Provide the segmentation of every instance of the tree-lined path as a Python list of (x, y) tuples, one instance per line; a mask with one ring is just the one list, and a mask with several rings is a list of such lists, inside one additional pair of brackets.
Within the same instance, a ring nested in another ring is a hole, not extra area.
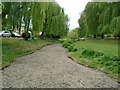
[(31, 88), (37, 87), (40, 88), (95, 88), (99, 87), (103, 88), (106, 87), (110, 88), (115, 87), (117, 88), (118, 83), (103, 73), (95, 70), (78, 64), (70, 59), (69, 59), (67, 54), (66, 49), (62, 48), (63, 47), (59, 44), (52, 44), (54, 45), (49, 45), (44, 47), (40, 50), (36, 51), (35, 53), (20, 57), (8, 67), (3, 70), (3, 87), (20, 88), (26, 88), (24, 87)]

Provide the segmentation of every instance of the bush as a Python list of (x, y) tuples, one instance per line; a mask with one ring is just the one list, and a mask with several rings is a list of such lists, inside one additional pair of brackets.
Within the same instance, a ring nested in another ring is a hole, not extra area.
[(60, 40), (60, 43), (63, 43), (64, 41), (65, 40)]
[(103, 56), (105, 57), (101, 58), (101, 60), (106, 61), (120, 61), (120, 58), (116, 56), (111, 56), (113, 57), (107, 56)]
[(74, 43), (75, 42), (80, 41), (80, 39), (72, 39)]
[(110, 58), (112, 61), (120, 61), (120, 57), (114, 56)]
[(95, 52), (94, 57), (96, 57), (103, 56), (103, 53), (99, 52)]
[(64, 41), (62, 46), (65, 48), (67, 48), (69, 52), (73, 52), (77, 51), (77, 48), (73, 46), (75, 45), (73, 45), (74, 41), (72, 40), (66, 40), (68, 41)]
[(66, 48), (72, 44), (72, 42), (63, 42), (63, 45), (61, 45), (65, 48)]
[(73, 52), (77, 51), (77, 48), (72, 45), (69, 45), (67, 48), (69, 52)]
[(93, 50), (83, 49), (82, 54), (82, 55), (91, 57), (94, 56), (95, 52)]
[(105, 56), (98, 60), (99, 63), (106, 66), (119, 67), (120, 65), (119, 61), (118, 60), (117, 62), (118, 58), (114, 58), (114, 59), (108, 56)]
[(96, 57), (103, 56), (103, 53), (92, 50), (88, 49), (84, 49), (83, 47), (82, 55), (85, 57), (95, 58)]

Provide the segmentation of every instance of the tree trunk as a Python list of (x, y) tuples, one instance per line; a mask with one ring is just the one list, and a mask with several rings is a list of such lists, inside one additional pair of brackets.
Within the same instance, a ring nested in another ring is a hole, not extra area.
[(30, 22), (29, 19), (25, 26), (26, 28), (26, 30), (25, 34), (26, 34), (25, 40), (28, 40), (29, 38), (29, 32), (28, 34), (29, 28), (29, 24)]
[(104, 39), (105, 38), (103, 33), (102, 32), (101, 38)]
[(96, 36), (98, 35), (94, 35), (94, 38), (98, 37)]
[(19, 34), (21, 34), (21, 25), (20, 23), (19, 30)]
[(14, 32), (15, 26), (14, 24), (12, 29)]

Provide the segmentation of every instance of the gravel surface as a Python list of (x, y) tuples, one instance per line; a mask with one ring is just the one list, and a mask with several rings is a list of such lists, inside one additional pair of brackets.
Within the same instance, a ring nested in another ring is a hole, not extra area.
[(118, 87), (118, 83), (114, 80), (109, 77), (103, 73), (95, 70), (91, 68), (86, 67), (78, 64), (67, 57), (68, 55), (66, 51), (66, 49), (62, 48), (63, 47), (59, 44), (52, 44), (54, 45), (49, 45), (44, 47), (40, 50), (36, 51), (35, 53), (20, 57), (8, 67), (6, 68), (2, 71), (3, 75), (2, 81), (3, 83), (3, 87), (8, 88), (8, 87), (11, 88), (112, 88), (112, 87), (116, 88)]

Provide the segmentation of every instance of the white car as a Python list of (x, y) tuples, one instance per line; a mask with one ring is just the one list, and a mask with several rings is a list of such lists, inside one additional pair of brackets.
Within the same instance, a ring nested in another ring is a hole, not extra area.
[(0, 36), (6, 37), (10, 37), (11, 35), (10, 31), (6, 30), (5, 31), (1, 31), (0, 34)]
[(14, 32), (12, 32), (12, 37), (18, 37), (19, 39), (20, 35), (18, 33)]
[(0, 31), (0, 38), (2, 36), (3, 32), (4, 31)]

